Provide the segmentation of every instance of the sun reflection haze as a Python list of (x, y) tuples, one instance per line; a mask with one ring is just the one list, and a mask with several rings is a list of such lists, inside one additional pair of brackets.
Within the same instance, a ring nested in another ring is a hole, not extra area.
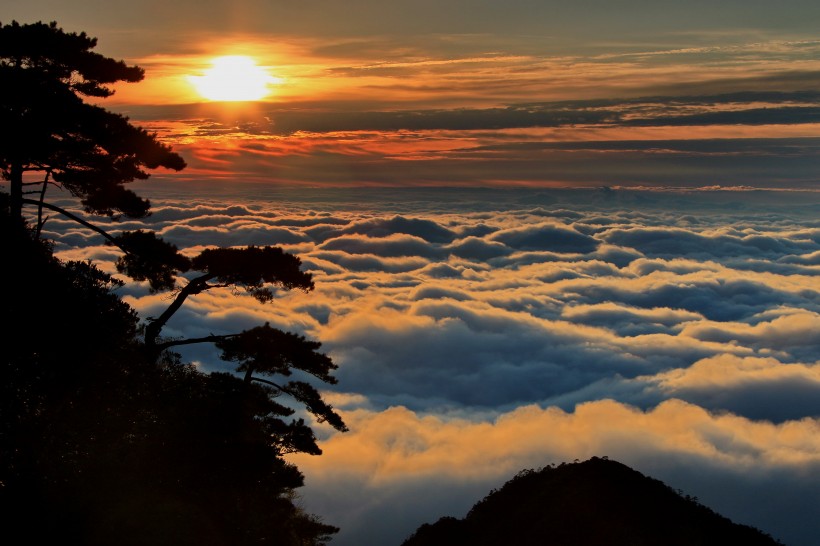
[(271, 76), (266, 69), (260, 66), (250, 57), (238, 55), (216, 57), (212, 62), (212, 67), (206, 71), (203, 76), (189, 76), (188, 80), (202, 97), (211, 101), (254, 101), (263, 99), (271, 93), (271, 85), (279, 83), (282, 79)]

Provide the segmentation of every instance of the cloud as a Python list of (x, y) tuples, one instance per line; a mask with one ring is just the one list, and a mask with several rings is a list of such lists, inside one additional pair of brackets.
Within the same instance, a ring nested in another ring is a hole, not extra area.
[(336, 237), (321, 245), (320, 250), (341, 251), (351, 254), (373, 254), (386, 257), (411, 256), (420, 256), (432, 259), (443, 256), (443, 252), (434, 247), (421, 238), (413, 236), (393, 235), (387, 237)]
[[(477, 301), (482, 295), (442, 289), (418, 288), (412, 296), (417, 302), (397, 310), (387, 306), (371, 307), (331, 320), (320, 336), (342, 366), (339, 373), (341, 382), (357, 392), (361, 392), (380, 405), (403, 404), (416, 409), (443, 404), (451, 406), (502, 407), (548, 400), (559, 395), (577, 391), (613, 375), (632, 377), (654, 370), (685, 366), (698, 359), (725, 350), (723, 345), (665, 333), (647, 333), (620, 338), (607, 328), (537, 318), (530, 314), (532, 307), (510, 306), (518, 310), (509, 311)], [(749, 350), (739, 346), (733, 350), (741, 354), (750, 354)], [(418, 296), (432, 294), (440, 296), (438, 300)]]
[(543, 108), (510, 106), (505, 108), (436, 110), (393, 112), (341, 112), (320, 116), (310, 113), (281, 113), (275, 116), (275, 129), (281, 134), (291, 134), (298, 131), (321, 132), (354, 131), (396, 131), (401, 130), (424, 131), (441, 129), (452, 130), (473, 130), (507, 128), (550, 127), (578, 124), (597, 124), (614, 121), (615, 116), (607, 112), (580, 109), (575, 111), (559, 108)]
[(486, 240), (480, 237), (469, 236), (456, 242), (449, 247), (449, 251), (454, 255), (458, 257), (474, 260), (487, 261), (494, 258), (511, 254), (514, 251), (506, 245), (498, 241)]
[(571, 407), (572, 402), (608, 397), (643, 408), (651, 408), (670, 398), (681, 399), (713, 412), (729, 412), (749, 419), (781, 423), (799, 420), (807, 416), (820, 416), (818, 397), (820, 393), (820, 380), (818, 364), (786, 363), (772, 357), (744, 356), (728, 353), (721, 353), (696, 361), (688, 367), (671, 369), (652, 375), (640, 376), (630, 379), (619, 377), (605, 378), (578, 391), (557, 397), (549, 402), (564, 407)]
[(672, 116), (661, 116), (649, 119), (630, 120), (626, 125), (643, 126), (675, 126), (679, 125), (688, 126), (744, 124), (753, 125), (766, 125), (814, 123), (820, 120), (820, 108), (814, 107), (781, 107), (779, 108), (751, 108), (741, 111), (712, 112), (699, 114)]
[[(447, 130), (456, 131), (572, 126), (577, 125), (673, 126), (806, 124), (820, 122), (820, 94), (813, 91), (780, 92), (774, 91), (748, 91), (708, 95), (649, 96), (630, 99), (587, 100), (519, 103), (500, 108), (466, 108), (394, 111), (343, 111), (316, 113), (311, 112), (277, 111), (270, 112), (276, 131), (280, 134), (291, 134), (299, 132), (397, 131), (401, 130), (416, 131)], [(369, 67), (365, 73), (372, 75), (375, 69)], [(391, 69), (385, 65), (382, 70)]]
[(704, 321), (687, 325), (682, 328), (681, 335), (690, 336), (697, 339), (729, 344), (743, 344), (762, 352), (771, 351), (783, 352), (793, 358), (811, 357), (820, 353), (820, 314), (798, 310), (794, 310), (768, 321), (762, 321), (755, 324), (725, 322), (717, 324)]
[[(352, 433), (337, 436), (319, 427), (326, 455), (297, 460), (309, 480), (303, 496), (310, 509), (343, 528), (340, 544), (397, 543), (421, 523), (467, 507), (522, 468), (601, 455), (617, 458), (702, 499), (715, 509), (802, 546), (817, 533), (800, 531), (817, 501), (818, 363), (817, 326), (820, 312), (815, 255), (819, 250), (816, 193), (705, 190), (535, 189), (372, 188), (356, 190), (315, 187), (307, 190), (236, 183), (222, 188), (192, 185), (193, 199), (178, 186), (150, 189), (158, 215), (112, 227), (157, 229), (190, 254), (210, 244), (285, 243), (313, 274), (317, 289), (309, 293), (280, 291), (270, 305), (223, 290), (193, 296), (163, 332), (176, 338), (235, 332), (266, 322), (316, 339), (339, 366), (339, 383), (326, 393), (346, 414)], [(46, 225), (64, 258), (95, 258), (112, 272), (117, 250), (55, 218)], [(157, 316), (170, 302), (168, 295), (152, 295), (138, 282), (120, 291), (143, 317)], [(226, 369), (209, 346), (182, 347), (183, 357), (206, 370)]]
[(324, 250), (314, 253), (310, 256), (339, 265), (351, 271), (364, 271), (397, 273), (411, 271), (421, 268), (428, 263), (425, 259), (405, 255), (401, 251), (397, 257), (387, 257), (383, 258), (377, 255), (364, 252), (356, 253), (352, 255), (346, 252)]
[[(378, 413), (362, 409), (344, 413), (352, 432), (333, 436), (322, 443), (323, 454), (321, 458), (294, 457), (296, 464), (306, 472), (308, 507), (327, 515), (331, 521), (347, 523), (337, 540), (344, 545), (364, 531), (360, 528), (387, 516), (385, 507), (400, 504), (404, 517), (390, 521), (401, 528), (390, 534), (384, 529), (371, 530), (373, 540), (409, 535), (415, 527), (444, 515), (462, 516), (474, 502), (524, 468), (532, 468), (594, 456), (609, 456), (697, 497), (708, 506), (740, 522), (754, 524), (790, 543), (808, 546), (806, 528), (816, 526), (804, 517), (820, 501), (817, 477), (820, 466), (817, 419), (775, 425), (728, 415), (710, 414), (697, 406), (671, 399), (648, 412), (611, 401), (588, 402), (569, 414), (558, 409), (527, 406), (502, 414), (491, 422), (418, 414), (397, 406)], [(761, 515), (771, 508), (770, 498), (783, 497), (802, 507), (797, 513), (779, 509), (753, 521), (747, 518), (750, 511)], [(754, 494), (758, 487), (765, 487), (773, 497)], [(429, 502), (444, 497), (446, 502)]]
[(425, 267), (420, 273), (430, 278), (438, 278), (442, 279), (449, 278), (457, 278), (462, 276), (462, 270), (445, 263), (437, 263), (435, 264), (431, 264)]
[(794, 241), (787, 238), (757, 234), (739, 235), (700, 233), (678, 228), (632, 228), (628, 229), (612, 229), (601, 236), (608, 242), (614, 245), (632, 248), (648, 256), (670, 257), (675, 256), (692, 256), (703, 259), (735, 256), (777, 258), (787, 255), (801, 254), (813, 251), (817, 243), (809, 240)]
[(539, 224), (520, 228), (512, 228), (496, 232), (490, 236), (491, 240), (498, 241), (518, 250), (541, 250), (572, 253), (583, 253), (590, 252), (596, 249), (599, 244), (596, 240), (569, 227), (552, 224)]
[(419, 287), (410, 298), (418, 301), (419, 300), (429, 299), (432, 300), (451, 299), (459, 301), (464, 301), (472, 299), (472, 296), (465, 292), (464, 291), (456, 290), (446, 286), (431, 286), (427, 286)]
[[(374, 111), (363, 110), (362, 104), (327, 101), (315, 104), (313, 108), (267, 105), (255, 115), (227, 123), (220, 120), (219, 110), (207, 105), (180, 105), (169, 108), (159, 117), (173, 116), (187, 120), (192, 126), (191, 132), (203, 136), (219, 136), (229, 134), (265, 135), (330, 134), (358, 132), (368, 133), (429, 132), (441, 131), (478, 132), (486, 136), (493, 130), (568, 127), (701, 127), (719, 126), (810, 125), (820, 122), (820, 94), (814, 91), (746, 91), (710, 95), (660, 95), (631, 98), (514, 102), (503, 107), (473, 108), (461, 104), (451, 108), (401, 109), (400, 103)], [(678, 144), (682, 149), (719, 151), (726, 146), (749, 148), (760, 144), (757, 140), (730, 142), (704, 141), (689, 147), (684, 139)], [(373, 76), (377, 70), (399, 70), (384, 66), (359, 70), (357, 75)], [(408, 68), (401, 69), (416, 77), (419, 67), (429, 71), (429, 65)], [(497, 60), (489, 57), (486, 61), (503, 71), (507, 68)], [(571, 142), (554, 142), (545, 144), (568, 148), (573, 147)], [(820, 80), (819, 71), (810, 74), (813, 80)], [(782, 151), (787, 151), (790, 141), (784, 139)], [(536, 63), (534, 59), (522, 57), (516, 60)], [(265, 150), (257, 144), (248, 149)], [(554, 70), (565, 70), (557, 62)], [(454, 83), (454, 88), (441, 91), (460, 91)], [(550, 69), (541, 62), (540, 70)], [(375, 101), (384, 100), (384, 96), (374, 97)], [(607, 146), (603, 141), (592, 146)], [(616, 141), (609, 146), (620, 147)], [(330, 72), (338, 74), (339, 68)]]
[(308, 241), (308, 237), (290, 229), (269, 226), (260, 222), (248, 221), (242, 222), (218, 223), (211, 227), (207, 226), (203, 227), (187, 224), (179, 224), (157, 231), (162, 237), (184, 246), (193, 246), (205, 241), (209, 244), (220, 246), (277, 245), (293, 244)]
[(366, 235), (373, 238), (399, 234), (405, 234), (417, 237), (431, 243), (449, 243), (455, 238), (455, 232), (429, 219), (409, 218), (397, 215), (390, 218), (375, 218), (357, 222), (338, 231), (337, 235), (356, 234)]
[[(592, 303), (604, 301), (613, 301), (635, 307), (650, 308), (666, 307), (698, 313), (713, 321), (733, 321), (751, 317), (771, 307), (779, 305), (801, 306), (805, 300), (802, 296), (780, 288), (761, 279), (747, 280), (737, 273), (719, 269), (713, 273), (692, 273), (678, 276), (662, 274), (648, 275), (642, 279), (626, 279), (620, 283), (597, 283), (586, 280), (582, 283), (572, 283), (567, 286), (579, 303)], [(813, 299), (813, 294), (809, 293), (809, 300)]]
[(803, 264), (811, 266), (815, 266), (820, 265), (820, 250), (814, 252), (798, 256), (785, 256), (777, 260), (784, 263), (790, 263)]
[[(179, 145), (190, 167), (175, 178), (206, 177), (221, 179), (239, 178), (261, 182), (273, 180), (283, 185), (321, 185), (454, 186), (494, 185), (502, 180), (509, 184), (527, 185), (642, 186), (676, 185), (689, 187), (712, 186), (718, 179), (724, 186), (813, 188), (816, 182), (817, 138), (786, 138), (817, 132), (813, 124), (779, 138), (758, 138), (752, 147), (748, 140), (785, 129), (778, 129), (742, 130), (730, 125), (728, 129), (674, 132), (671, 127), (639, 141), (621, 127), (588, 127), (585, 131), (594, 138), (567, 141), (564, 133), (539, 135), (539, 128), (528, 132), (502, 128), (475, 135), (475, 131), (427, 130), (406, 134), (402, 131), (315, 133), (303, 133), (278, 137), (237, 134), (222, 142), (205, 141)], [(235, 144), (242, 139), (261, 143), (259, 150)], [(709, 133), (727, 133), (722, 139), (709, 138)]]
[(571, 305), (563, 308), (561, 316), (568, 320), (583, 324), (605, 326), (616, 331), (619, 335), (632, 337), (638, 335), (652, 333), (667, 333), (672, 334), (679, 330), (680, 326), (690, 322), (696, 322), (704, 319), (701, 314), (681, 309), (674, 309), (661, 307), (643, 308), (620, 305), (613, 302), (602, 302), (604, 303)]

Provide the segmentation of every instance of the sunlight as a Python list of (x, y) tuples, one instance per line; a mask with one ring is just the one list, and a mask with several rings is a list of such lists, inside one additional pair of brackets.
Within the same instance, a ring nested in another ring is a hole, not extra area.
[(188, 80), (203, 98), (213, 101), (253, 101), (260, 100), (270, 94), (270, 85), (281, 82), (281, 78), (272, 77), (263, 67), (258, 66), (251, 57), (235, 55), (215, 58), (212, 62), (212, 67), (206, 71), (204, 76), (189, 76)]

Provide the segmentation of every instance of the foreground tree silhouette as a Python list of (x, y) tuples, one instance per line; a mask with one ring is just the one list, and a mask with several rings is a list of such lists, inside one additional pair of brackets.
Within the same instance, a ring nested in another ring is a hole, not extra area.
[[(209, 249), (190, 259), (149, 231), (110, 233), (47, 200), (48, 188), (63, 188), (79, 199), (87, 213), (141, 218), (149, 213), (151, 204), (123, 186), (131, 181), (148, 178), (147, 168), (183, 169), (185, 161), (154, 136), (130, 124), (128, 119), (84, 102), (81, 98), (110, 96), (109, 83), (140, 81), (143, 70), (92, 52), (97, 41), (83, 34), (67, 34), (55, 24), (0, 25), (0, 167), (11, 191), (0, 202), (3, 227), (2, 252), (20, 262), (3, 270), (4, 314), (0, 432), (0, 497), (14, 529), (40, 534), (40, 539), (99, 544), (318, 544), (336, 530), (299, 511), (291, 502), (292, 491), (303, 483), (301, 474), (280, 456), (295, 451), (320, 454), (312, 429), (280, 397), (290, 397), (299, 407), (339, 430), (346, 430), (342, 420), (308, 381), (276, 379), (296, 373), (334, 384), (332, 360), (319, 352), (319, 343), (264, 325), (241, 333), (193, 339), (164, 339), (162, 329), (189, 296), (216, 289), (242, 289), (261, 302), (272, 302), (276, 290), (313, 290), (311, 275), (301, 271), (299, 259), (275, 247)], [(59, 263), (39, 237), (45, 220), (43, 210), (58, 212), (95, 231), (124, 252), (116, 268), (133, 279), (147, 281), (153, 291), (177, 290), (167, 311), (141, 325), (135, 313), (110, 292), (120, 283), (88, 263)], [(225, 361), (236, 363), (236, 372), (205, 375), (180, 362), (172, 347), (193, 343), (215, 343)], [(20, 285), (49, 288), (21, 298)], [(32, 524), (44, 512), (52, 515), (51, 526)], [(35, 206), (31, 228), (26, 222), (26, 206)]]
[[(121, 81), (136, 82), (144, 78), (143, 69), (92, 52), (97, 40), (84, 34), (66, 33), (54, 23), (22, 25), (14, 22), (0, 27), (0, 125), (0, 162), (4, 177), (10, 182), (11, 214), (20, 215), (27, 186), (40, 183), (42, 192), (50, 181), (56, 182), (82, 200), (87, 211), (111, 215), (122, 213), (132, 217), (145, 216), (150, 203), (123, 187), (126, 182), (149, 177), (144, 168), (166, 167), (177, 170), (185, 168), (185, 162), (154, 136), (133, 125), (124, 117), (83, 101), (83, 97), (106, 98), (114, 92), (108, 85)], [(37, 183), (24, 177), (38, 172), (41, 178)]]

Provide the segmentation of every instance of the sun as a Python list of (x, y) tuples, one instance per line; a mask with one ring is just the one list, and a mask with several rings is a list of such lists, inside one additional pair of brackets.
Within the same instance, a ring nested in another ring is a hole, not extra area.
[(200, 95), (206, 99), (213, 101), (259, 101), (271, 93), (270, 85), (277, 83), (281, 80), (273, 77), (262, 67), (258, 66), (252, 58), (245, 56), (233, 55), (219, 57), (212, 60), (212, 67), (204, 72), (204, 76), (189, 76), (188, 79)]

